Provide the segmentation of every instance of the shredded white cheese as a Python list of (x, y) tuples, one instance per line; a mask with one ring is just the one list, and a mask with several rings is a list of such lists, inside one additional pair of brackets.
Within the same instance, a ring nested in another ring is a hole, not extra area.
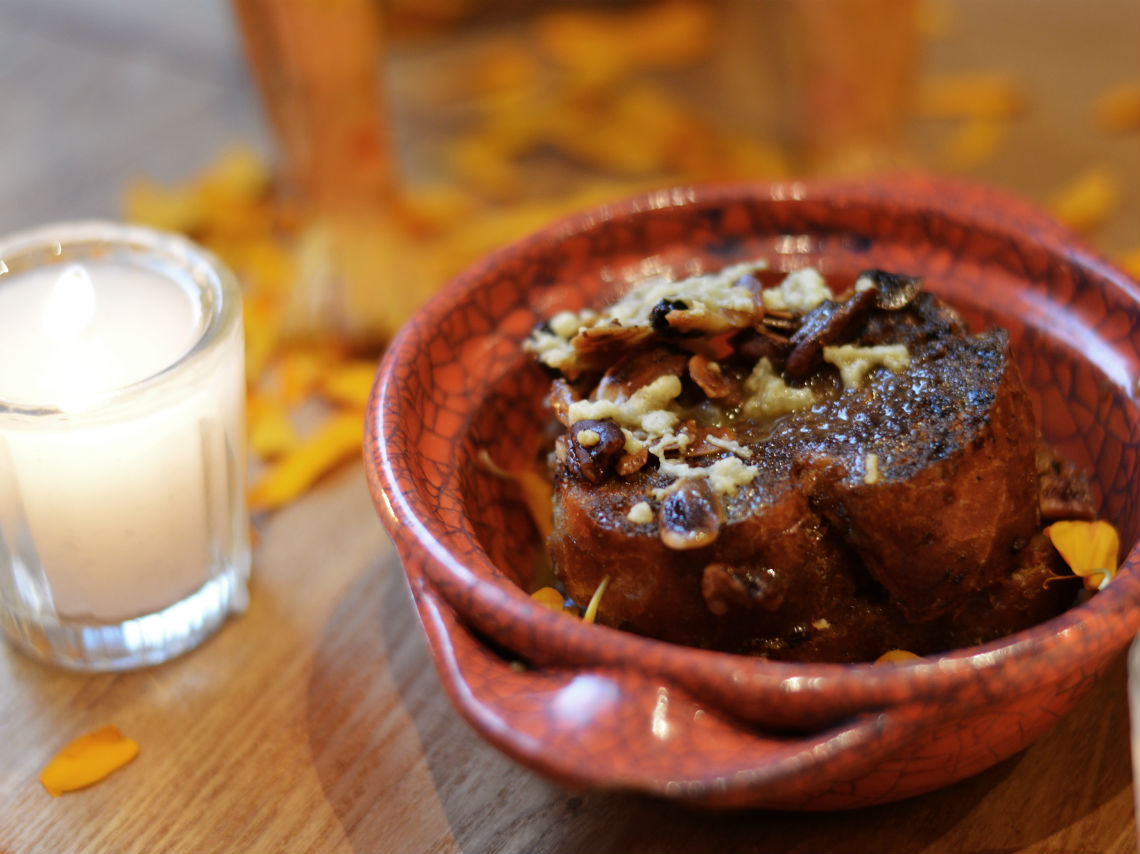
[[(646, 450), (658, 459), (661, 473), (675, 479), (706, 478), (714, 491), (728, 496), (755, 479), (760, 471), (750, 461), (754, 452), (736, 441), (709, 435), (704, 440), (731, 454), (706, 466), (693, 465), (675, 456), (691, 442), (687, 434), (674, 432), (682, 415), (676, 401), (683, 388), (679, 377), (666, 375), (647, 384), (622, 401), (588, 400), (571, 402), (567, 415), (571, 423), (590, 419), (615, 421), (623, 430), (625, 454), (633, 454)], [(585, 329), (601, 325), (644, 328), (650, 325), (651, 312), (663, 300), (682, 302), (695, 315), (717, 312), (753, 313), (756, 308), (754, 291), (736, 283), (743, 277), (766, 267), (764, 260), (733, 265), (718, 272), (675, 281), (655, 279), (645, 281), (603, 311), (560, 312), (544, 327), (534, 331), (524, 346), (545, 364), (558, 370), (576, 357), (571, 340)], [(741, 408), (746, 417), (775, 417), (814, 405), (816, 399), (811, 389), (789, 386), (767, 359), (760, 359), (744, 382), (748, 396)], [(824, 348), (824, 358), (839, 368), (845, 387), (860, 387), (870, 369), (881, 365), (897, 372), (909, 366), (909, 356), (904, 345), (863, 348), (848, 345)], [(810, 268), (789, 273), (778, 287), (762, 291), (760, 298), (767, 309), (807, 312), (834, 296), (819, 272)], [(638, 524), (652, 522), (653, 512), (648, 503), (642, 501), (629, 510), (629, 520)], [(600, 439), (594, 431), (582, 430), (577, 435), (579, 443), (588, 447)], [(869, 483), (878, 478), (877, 460), (868, 455), (866, 476)], [(659, 499), (675, 488), (675, 484), (657, 491)], [(866, 287), (871, 283), (861, 281), (857, 287)]]
[(646, 280), (602, 311), (560, 312), (550, 319), (545, 328), (535, 329), (524, 343), (524, 349), (535, 355), (540, 362), (557, 370), (573, 359), (575, 353), (570, 341), (584, 329), (610, 324), (622, 327), (649, 327), (652, 309), (663, 300), (680, 301), (686, 305), (688, 311), (697, 316), (723, 311), (751, 314), (756, 308), (753, 292), (748, 288), (736, 284), (742, 277), (768, 267), (763, 259), (729, 266), (717, 272), (695, 276), (678, 281), (660, 278)]
[(743, 411), (748, 416), (774, 416), (784, 414), (811, 406), (815, 399), (813, 392), (808, 388), (795, 388), (788, 386), (780, 375), (776, 372), (767, 358), (762, 358), (755, 365), (752, 372), (745, 382), (746, 389), (750, 392), (750, 397), (744, 402)]
[(669, 431), (655, 437), (655, 441), (648, 447), (648, 451), (660, 460), (664, 460), (667, 454), (671, 452), (683, 453), (690, 443), (690, 438), (688, 434), (680, 434)]
[(865, 484), (872, 485), (878, 482), (880, 475), (877, 455), (873, 453), (866, 453), (864, 463), (864, 475), (863, 480)]
[(651, 279), (634, 288), (600, 315), (600, 322), (616, 320), (623, 326), (647, 326), (652, 309), (663, 300), (684, 302), (688, 310), (698, 315), (720, 310), (752, 312), (755, 307), (752, 290), (736, 284), (739, 278), (765, 268), (768, 262), (761, 260), (733, 265), (714, 273), (695, 276), (678, 281), (663, 279)]
[(659, 434), (673, 427), (678, 422), (678, 416), (665, 408), (681, 393), (682, 385), (678, 376), (664, 375), (639, 389), (626, 400), (621, 402), (602, 400), (594, 401), (584, 400), (572, 402), (568, 410), (568, 417), (571, 423), (589, 419), (599, 420), (610, 419), (623, 427), (643, 430), (648, 433)]
[(771, 288), (762, 292), (762, 301), (766, 309), (806, 312), (812, 310), (826, 300), (832, 299), (834, 295), (819, 272), (813, 268), (806, 268), (788, 274), (777, 288)]
[(583, 326), (583, 317), (573, 312), (565, 311), (557, 314), (548, 321), (548, 325), (555, 336), (565, 340), (573, 338)]
[(601, 437), (594, 429), (584, 429), (577, 432), (576, 437), (578, 443), (581, 447), (586, 448), (593, 447), (599, 444)]
[[(756, 467), (747, 464), (737, 457), (731, 456), (716, 461), (709, 466), (694, 466), (679, 460), (660, 458), (660, 472), (677, 479), (695, 478), (702, 477), (707, 478), (712, 489), (719, 494), (728, 495), (735, 494), (738, 488), (751, 482), (760, 474)], [(655, 491), (655, 497), (662, 498), (671, 491), (672, 487)]]
[(753, 455), (751, 450), (734, 440), (724, 438), (710, 434), (705, 437), (705, 441), (712, 445), (728, 451), (744, 459), (750, 459)]
[(823, 359), (838, 368), (845, 388), (852, 389), (861, 387), (868, 372), (879, 365), (897, 373), (906, 370), (910, 364), (909, 352), (906, 346), (901, 344), (866, 347), (846, 344), (837, 346), (824, 346), (823, 351)]
[(554, 333), (539, 328), (532, 331), (530, 336), (523, 344), (524, 350), (532, 354), (542, 363), (556, 370), (561, 369), (574, 355), (574, 351), (567, 340)]
[(627, 519), (634, 524), (648, 524), (653, 522), (655, 518), (651, 507), (647, 502), (641, 501), (632, 506), (627, 515)]
[(707, 468), (710, 484), (715, 492), (722, 494), (734, 494), (739, 487), (752, 482), (759, 474), (759, 470), (754, 466), (748, 465), (736, 456), (719, 459)]
[(624, 453), (632, 455), (636, 454), (644, 448), (644, 443), (637, 438), (628, 428), (621, 428), (625, 438), (625, 442), (623, 448)]
[[(674, 432), (680, 416), (671, 408), (681, 389), (681, 382), (676, 376), (666, 375), (639, 389), (624, 401), (576, 401), (569, 406), (568, 416), (571, 423), (588, 419), (611, 419), (623, 428), (626, 453), (636, 453), (644, 447), (658, 459), (660, 472), (674, 479), (707, 478), (712, 489), (720, 494), (735, 494), (739, 487), (753, 481), (760, 473), (756, 467), (744, 461), (752, 458), (752, 451), (735, 440), (710, 435), (705, 437), (709, 443), (734, 455), (720, 459), (707, 466), (692, 465), (682, 460), (668, 457), (670, 453), (683, 452), (691, 440), (687, 434)], [(790, 388), (776, 373), (767, 359), (762, 359), (745, 384), (751, 395), (744, 407), (752, 414), (777, 415), (810, 405), (815, 399), (810, 389)], [(591, 431), (583, 430), (578, 433), (579, 442)], [(659, 490), (658, 499), (667, 493)]]

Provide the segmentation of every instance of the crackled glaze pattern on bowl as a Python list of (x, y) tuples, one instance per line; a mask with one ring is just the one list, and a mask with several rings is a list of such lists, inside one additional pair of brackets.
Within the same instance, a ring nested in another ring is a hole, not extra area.
[[(710, 806), (825, 809), (885, 802), (936, 788), (980, 770), (1030, 744), (1069, 709), (1140, 626), (1140, 287), (1075, 244), (1071, 236), (1023, 204), (989, 190), (918, 178), (879, 184), (786, 184), (674, 189), (568, 219), (491, 257), (464, 274), (412, 321), (393, 345), (380, 370), (369, 415), (366, 462), (377, 509), (397, 544), (445, 687), (462, 714), (489, 740), (526, 765), (568, 784), (636, 789)], [(515, 484), (491, 475), (482, 456), (507, 469), (531, 457), (537, 445), (546, 380), (519, 348), (530, 327), (558, 311), (602, 304), (646, 276), (690, 274), (762, 256), (779, 272), (812, 264), (839, 281), (871, 266), (923, 275), (929, 288), (957, 306), (975, 328), (996, 322), (1008, 328), (1044, 435), (1095, 475), (1102, 513), (1118, 525), (1127, 554), (1121, 575), (1106, 591), (1049, 622), (997, 642), (914, 663), (888, 666), (779, 663), (675, 646), (570, 619), (535, 605), (524, 592), (540, 543)]]

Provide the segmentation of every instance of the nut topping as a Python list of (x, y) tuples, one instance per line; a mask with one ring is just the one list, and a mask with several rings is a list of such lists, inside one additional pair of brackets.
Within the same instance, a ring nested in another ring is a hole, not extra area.
[(693, 380), (710, 399), (717, 399), (726, 397), (732, 390), (732, 384), (724, 375), (718, 363), (701, 354), (695, 354), (688, 361), (689, 374)]
[(902, 274), (892, 273), (877, 269), (872, 269), (863, 272), (857, 277), (855, 287), (857, 292), (873, 290), (876, 294), (874, 307), (885, 310), (898, 310), (908, 306), (922, 289), (923, 279)]
[(707, 565), (702, 572), (701, 591), (710, 613), (720, 616), (733, 609), (740, 609), (774, 611), (782, 604), (787, 589), (781, 577), (771, 568), (739, 568), (723, 563), (715, 562)]
[(719, 499), (704, 479), (687, 479), (679, 482), (677, 489), (667, 496), (662, 504), (659, 516), (659, 536), (665, 547), (676, 550), (687, 550), (703, 547), (715, 541), (720, 531), (721, 508)]
[(792, 345), (787, 337), (773, 332), (762, 324), (757, 330), (745, 330), (734, 339), (735, 359), (749, 366), (756, 364), (760, 359), (767, 358), (774, 367), (781, 369), (792, 349)]
[(650, 313), (650, 323), (653, 330), (659, 334), (667, 336), (676, 336), (680, 334), (678, 330), (671, 328), (668, 319), (668, 315), (673, 312), (684, 312), (690, 307), (683, 301), (678, 299), (672, 300), (662, 298), (653, 308)]
[(568, 413), (571, 405), (577, 398), (568, 382), (561, 378), (553, 381), (548, 398), (548, 405), (559, 422), (568, 427)]
[(877, 289), (858, 290), (844, 303), (825, 301), (806, 315), (801, 326), (791, 338), (793, 349), (787, 359), (784, 372), (793, 377), (801, 378), (810, 374), (820, 363), (824, 346), (842, 343), (851, 338), (861, 329), (877, 297)]
[(573, 461), (582, 477), (594, 484), (599, 484), (604, 480), (624, 447), (625, 437), (620, 427), (610, 420), (583, 420), (574, 423), (569, 432), (570, 438), (567, 459)]
[(624, 477), (635, 473), (644, 467), (648, 460), (648, 451), (646, 447), (642, 446), (635, 453), (623, 453), (619, 458), (617, 462), (616, 469), (619, 475)]
[(582, 330), (571, 339), (570, 343), (575, 352), (575, 360), (561, 367), (561, 373), (572, 381), (591, 371), (603, 369), (628, 352), (649, 340), (653, 334), (650, 328), (638, 326), (623, 326), (614, 323), (606, 325), (590, 327)]
[(666, 375), (681, 377), (685, 371), (686, 359), (685, 354), (675, 353), (663, 348), (655, 348), (650, 350), (640, 351), (622, 358), (607, 371), (598, 384), (593, 396), (596, 400), (608, 400), (619, 402), (626, 400), (639, 389)]

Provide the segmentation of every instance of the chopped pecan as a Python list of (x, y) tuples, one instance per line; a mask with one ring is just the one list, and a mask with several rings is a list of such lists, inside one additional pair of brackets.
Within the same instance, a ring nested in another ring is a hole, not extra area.
[(806, 315), (801, 326), (791, 338), (792, 349), (783, 368), (790, 377), (801, 378), (810, 374), (821, 361), (824, 346), (842, 343), (853, 337), (863, 326), (877, 295), (877, 290), (870, 289), (856, 292), (850, 299), (841, 303), (825, 301)]
[(783, 312), (778, 313), (773, 311), (765, 315), (762, 321), (762, 331), (779, 335), (790, 335), (797, 331), (801, 323), (801, 319), (794, 314)]
[(767, 358), (776, 370), (781, 370), (792, 348), (789, 338), (774, 333), (763, 327), (757, 330), (746, 330), (734, 338), (734, 362), (750, 366), (754, 365), (762, 358)]
[(922, 289), (923, 279), (902, 274), (892, 273), (877, 269), (862, 271), (857, 278), (857, 284), (863, 280), (871, 282), (874, 286), (876, 308), (887, 310), (899, 310), (910, 304)]
[(698, 335), (715, 335), (737, 329), (750, 327), (759, 319), (753, 314), (724, 309), (713, 311), (673, 310), (666, 317), (669, 327), (681, 336)]
[(650, 312), (650, 325), (656, 333), (667, 337), (680, 335), (680, 331), (673, 328), (668, 321), (668, 316), (673, 312), (685, 312), (689, 307), (684, 301), (677, 299), (670, 299), (662, 298), (653, 308)]
[(676, 550), (686, 550), (698, 548), (711, 544), (719, 535), (721, 515), (720, 499), (704, 479), (688, 479), (680, 482), (676, 490), (667, 496), (662, 504), (659, 516), (659, 536), (665, 547)]
[(620, 427), (610, 420), (591, 420), (576, 421), (569, 430), (567, 460), (589, 482), (595, 484), (601, 483), (610, 471), (624, 447), (625, 437)]
[(619, 475), (624, 477), (632, 474), (642, 469), (646, 464), (648, 460), (648, 451), (644, 446), (633, 453), (623, 453), (619, 458), (616, 465), (616, 470)]
[(718, 616), (726, 614), (729, 610), (738, 609), (774, 611), (782, 604), (786, 593), (786, 586), (782, 578), (772, 568), (738, 568), (725, 563), (715, 562), (707, 565), (702, 572), (701, 589), (702, 595), (710, 612)]
[(688, 361), (689, 374), (693, 380), (710, 399), (719, 399), (728, 396), (732, 389), (732, 383), (723, 373), (718, 363), (701, 354), (694, 354)]
[(592, 395), (593, 399), (620, 402), (626, 400), (639, 389), (666, 375), (681, 377), (686, 369), (686, 355), (660, 347), (651, 349), (640, 351), (622, 358), (606, 371)]
[[(653, 330), (662, 337), (679, 338), (714, 335), (751, 327), (761, 323), (765, 315), (765, 309), (756, 291), (753, 295), (750, 307), (745, 309), (720, 306), (704, 306), (694, 309), (681, 299), (662, 298), (650, 312), (650, 323)], [(744, 277), (738, 283), (744, 282)]]
[(559, 422), (568, 427), (569, 423), (569, 407), (578, 399), (569, 383), (562, 379), (555, 379), (552, 384), (548, 399), (548, 405)]
[(574, 380), (589, 372), (602, 370), (611, 364), (616, 359), (650, 340), (654, 334), (648, 326), (623, 326), (616, 322), (585, 328), (572, 338), (570, 342), (574, 350), (574, 358), (560, 367), (561, 372), (569, 379)]

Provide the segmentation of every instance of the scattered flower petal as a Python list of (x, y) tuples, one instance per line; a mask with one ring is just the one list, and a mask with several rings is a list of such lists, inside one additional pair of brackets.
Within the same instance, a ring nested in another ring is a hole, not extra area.
[(310, 436), (305, 439), (293, 450), (267, 471), (265, 475), (252, 489), (249, 501), (252, 510), (271, 510), (288, 503), (301, 495), (324, 474), (349, 457), (362, 454), (363, 430), (363, 418), (358, 412), (339, 412), (332, 415)]
[(1075, 575), (1083, 577), (1085, 588), (1091, 591), (1101, 590), (1113, 579), (1118, 568), (1119, 538), (1117, 531), (1110, 523), (1102, 520), (1092, 521), (1059, 521), (1045, 528), (1044, 532)]
[(331, 366), (325, 373), (321, 381), (320, 393), (332, 403), (357, 407), (363, 410), (367, 405), (377, 373), (377, 363), (372, 360), (362, 359), (347, 361)]
[(564, 606), (565, 600), (562, 594), (557, 589), (548, 586), (540, 588), (531, 594), (531, 598), (538, 603), (554, 611), (561, 612)]
[(64, 793), (84, 788), (100, 781), (119, 768), (130, 762), (138, 754), (139, 746), (135, 741), (124, 736), (116, 727), (108, 725), (75, 739), (60, 751), (48, 764), (41, 773), (41, 782), (50, 795), (57, 797)]
[(897, 663), (920, 659), (921, 657), (914, 653), (903, 649), (893, 649), (884, 653), (874, 662), (875, 664), (886, 663)]
[(582, 618), (585, 623), (595, 623), (598, 607), (610, 580), (610, 576), (606, 575), (602, 580), (596, 589), (590, 601)]
[(1076, 231), (1088, 231), (1101, 224), (1117, 205), (1120, 191), (1117, 179), (1107, 168), (1093, 165), (1082, 172), (1052, 195), (1048, 203), (1049, 209), (1056, 218)]
[(274, 459), (292, 451), (300, 444), (300, 439), (286, 407), (275, 397), (262, 394), (250, 394), (247, 403), (247, 415), (249, 444), (254, 453), (264, 460)]
[(1104, 92), (1095, 102), (1094, 111), (1097, 122), (1102, 129), (1111, 133), (1122, 133), (1140, 129), (1140, 81), (1133, 81), (1116, 86)]
[(1026, 99), (1023, 87), (1006, 74), (978, 72), (937, 76), (933, 76), (920, 82), (916, 107), (919, 115), (927, 118), (950, 119), (968, 118), (993, 120), (1010, 118), (1024, 112)]

